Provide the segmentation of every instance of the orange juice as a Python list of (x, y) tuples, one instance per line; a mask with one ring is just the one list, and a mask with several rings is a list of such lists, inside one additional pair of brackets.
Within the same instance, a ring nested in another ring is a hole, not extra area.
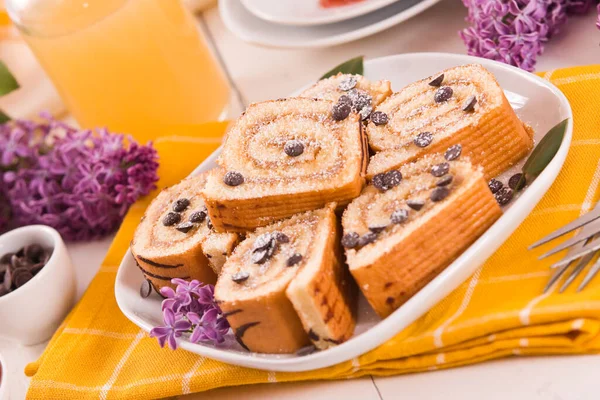
[(229, 89), (227, 81), (190, 14), (178, 0), (6, 0), (9, 13), (21, 31), (25, 39), (56, 86), (68, 109), (82, 127), (90, 128), (106, 126), (113, 131), (133, 134), (139, 141), (178, 131), (197, 124), (218, 119), (226, 108), (229, 98)]

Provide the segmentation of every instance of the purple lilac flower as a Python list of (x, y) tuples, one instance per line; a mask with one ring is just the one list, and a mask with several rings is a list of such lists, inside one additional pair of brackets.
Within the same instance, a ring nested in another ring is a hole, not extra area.
[(174, 351), (177, 347), (176, 338), (181, 337), (183, 333), (188, 331), (192, 327), (190, 321), (186, 320), (180, 315), (177, 316), (171, 309), (167, 308), (163, 312), (163, 317), (165, 325), (153, 328), (150, 333), (150, 337), (154, 337), (158, 339), (160, 346), (163, 347), (167, 342), (169, 346)]
[[(0, 125), (0, 198), (4, 198), (12, 217), (11, 225), (47, 224), (55, 228), (68, 240), (87, 240), (103, 236), (114, 231), (119, 225), (128, 209), (137, 199), (153, 190), (158, 179), (156, 172), (158, 167), (157, 154), (151, 143), (142, 147), (130, 137), (119, 134), (111, 134), (105, 129), (81, 131), (53, 119), (48, 115), (43, 115), (44, 120), (40, 123), (29, 121), (13, 121)], [(0, 201), (0, 229), (2, 229), (2, 205)]]
[(599, 3), (597, 7), (598, 17), (596, 23), (597, 28), (600, 29), (600, 5)]
[[(179, 337), (184, 333), (191, 333), (189, 340), (194, 343), (202, 342), (211, 342), (217, 344), (223, 343), (230, 327), (214, 299), (214, 285), (205, 285), (196, 280), (188, 281), (176, 278), (171, 281), (177, 288), (165, 287), (161, 288), (160, 292), (165, 298), (162, 303), (164, 325), (152, 329), (150, 336), (158, 339), (162, 348), (167, 341), (172, 349), (176, 349), (176, 342), (175, 338)], [(184, 321), (188, 324), (177, 324)]]
[(479, 56), (513, 65), (529, 71), (534, 71), (537, 58), (544, 51), (544, 43), (559, 32), (566, 21), (568, 15), (587, 13), (595, 0), (462, 0), (469, 11), (466, 20), (472, 25), (459, 33), (465, 44), (470, 55)]

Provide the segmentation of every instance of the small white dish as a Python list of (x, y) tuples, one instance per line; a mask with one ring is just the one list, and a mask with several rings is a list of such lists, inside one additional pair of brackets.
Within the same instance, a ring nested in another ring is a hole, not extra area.
[(314, 48), (327, 47), (353, 41), (380, 32), (406, 20), (432, 6), (440, 0), (406, 0), (398, 1), (369, 13), (346, 21), (323, 25), (313, 26), (288, 26), (269, 22), (255, 16), (238, 0), (219, 0), (219, 9), (222, 20), (229, 30), (241, 39), (250, 43), (269, 47), (288, 48)]
[[(235, 348), (225, 349), (209, 345), (194, 344), (183, 338), (178, 341), (181, 348), (214, 359), (243, 366), (276, 371), (304, 371), (325, 367), (354, 358), (382, 344), (420, 317), (455, 289), (492, 255), (523, 221), (550, 187), (563, 165), (570, 145), (572, 133), (572, 111), (566, 98), (555, 86), (537, 76), (511, 66), (488, 60), (467, 56), (439, 53), (413, 53), (386, 57), (366, 61), (364, 72), (366, 77), (373, 80), (388, 79), (395, 90), (447, 68), (470, 63), (480, 63), (494, 74), (520, 118), (534, 128), (537, 143), (547, 131), (565, 118), (570, 118), (562, 143), (556, 155), (545, 169), (505, 211), (503, 216), (458, 258), (439, 275), (406, 303), (385, 319), (380, 320), (361, 296), (355, 333), (350, 340), (330, 349), (304, 356), (260, 354), (252, 353)], [(117, 302), (124, 314), (137, 325), (147, 331), (162, 323), (161, 299), (157, 294), (143, 300), (138, 293), (144, 278), (136, 266), (131, 253), (127, 251), (118, 272), (115, 288)], [(220, 148), (203, 162), (192, 174), (196, 174), (214, 167)]]
[(259, 18), (269, 22), (286, 25), (304, 26), (328, 24), (342, 21), (357, 17), (375, 11), (399, 0), (364, 0), (341, 6), (337, 6), (325, 8), (321, 6), (319, 0), (301, 1), (259, 0), (241, 0), (241, 3), (254, 15)]
[(24, 345), (32, 345), (44, 342), (52, 336), (74, 304), (76, 289), (75, 272), (65, 245), (59, 233), (51, 227), (39, 225), (32, 225), (9, 231), (0, 237), (0, 255), (17, 251), (25, 246), (36, 243), (53, 250), (52, 254), (45, 265), (32, 279), (16, 290), (0, 297), (0, 337), (14, 341)]

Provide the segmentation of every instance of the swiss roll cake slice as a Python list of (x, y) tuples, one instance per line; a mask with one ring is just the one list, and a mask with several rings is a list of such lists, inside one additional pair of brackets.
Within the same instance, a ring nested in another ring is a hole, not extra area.
[(526, 155), (533, 146), (532, 133), (519, 119), (509, 103), (502, 89), (492, 74), (480, 65), (472, 64), (448, 69), (430, 77), (409, 85), (388, 98), (376, 108), (367, 127), (370, 148), (376, 153), (371, 159), (368, 169), (368, 177), (397, 168), (426, 154), (440, 152), (452, 145), (460, 143), (464, 154), (470, 157), (473, 164), (482, 166), (487, 179), (497, 176)]
[(202, 282), (214, 284), (218, 273), (223, 265), (226, 255), (230, 254), (238, 240), (238, 235), (234, 233), (218, 233), (211, 229), (207, 211), (200, 193), (206, 182), (206, 173), (183, 180), (178, 184), (165, 189), (154, 199), (147, 209), (134, 235), (131, 245), (131, 250), (138, 266), (157, 291), (164, 286), (172, 286), (170, 282), (171, 278), (196, 279)]
[(429, 155), (414, 163), (406, 164), (398, 170), (390, 171), (367, 187), (360, 196), (349, 205), (343, 216), (343, 231), (342, 244), (345, 248), (350, 271), (367, 300), (381, 317), (385, 317), (405, 302), (441, 272), (488, 228), (503, 213), (488, 187), (481, 167), (475, 167), (466, 159), (457, 161), (451, 152), (447, 152), (445, 157), (438, 155)]
[(343, 206), (360, 193), (364, 182), (363, 174), (366, 167), (366, 143), (358, 115), (345, 106), (342, 111), (331, 101), (303, 98), (291, 98), (252, 104), (229, 131), (218, 163), (220, 168), (210, 175), (203, 193), (212, 223), (217, 231), (247, 231), (293, 215), (297, 213), (320, 208), (331, 201)]
[(318, 348), (325, 348), (348, 339), (352, 334), (355, 322), (354, 309), (355, 293), (352, 280), (340, 261), (337, 246), (338, 237), (334, 207), (332, 203), (325, 208), (303, 213), (258, 229), (244, 240), (227, 260), (215, 288), (215, 297), (234, 331), (239, 342), (250, 351), (264, 353), (293, 353), (312, 341)]
[(388, 80), (371, 81), (360, 75), (345, 74), (339, 73), (337, 75), (321, 80), (301, 93), (299, 97), (305, 97), (323, 99), (337, 102), (342, 95), (364, 95), (368, 96), (370, 106), (374, 107), (378, 105), (392, 94), (391, 85)]

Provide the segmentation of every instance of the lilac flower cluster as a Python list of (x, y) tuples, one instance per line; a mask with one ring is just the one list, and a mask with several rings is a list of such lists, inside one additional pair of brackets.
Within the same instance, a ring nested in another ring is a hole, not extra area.
[(8, 227), (8, 210), (11, 216), (10, 226), (42, 224), (54, 227), (68, 240), (87, 240), (103, 236), (116, 230), (128, 209), (137, 199), (153, 190), (157, 181), (158, 156), (151, 144), (142, 147), (130, 137), (118, 134), (111, 134), (105, 129), (81, 131), (53, 119), (48, 115), (43, 115), (43, 122), (15, 120), (0, 126), (0, 229)]
[(204, 285), (195, 279), (190, 282), (177, 278), (170, 281), (177, 286), (175, 290), (169, 287), (163, 287), (160, 291), (165, 298), (162, 304), (164, 326), (154, 327), (149, 336), (157, 338), (161, 347), (167, 344), (174, 351), (177, 347), (176, 339), (180, 337), (185, 333), (191, 333), (189, 340), (194, 343), (203, 342), (211, 342), (217, 344), (223, 343), (230, 327), (214, 298), (214, 285)]
[(533, 71), (535, 67), (537, 56), (543, 52), (545, 42), (558, 33), (562, 25), (566, 22), (568, 15), (587, 13), (596, 0), (462, 0), (468, 10), (468, 15), (466, 19), (472, 26), (463, 30), (459, 33), (467, 47), (469, 54), (487, 58), (516, 66), (528, 71)]

